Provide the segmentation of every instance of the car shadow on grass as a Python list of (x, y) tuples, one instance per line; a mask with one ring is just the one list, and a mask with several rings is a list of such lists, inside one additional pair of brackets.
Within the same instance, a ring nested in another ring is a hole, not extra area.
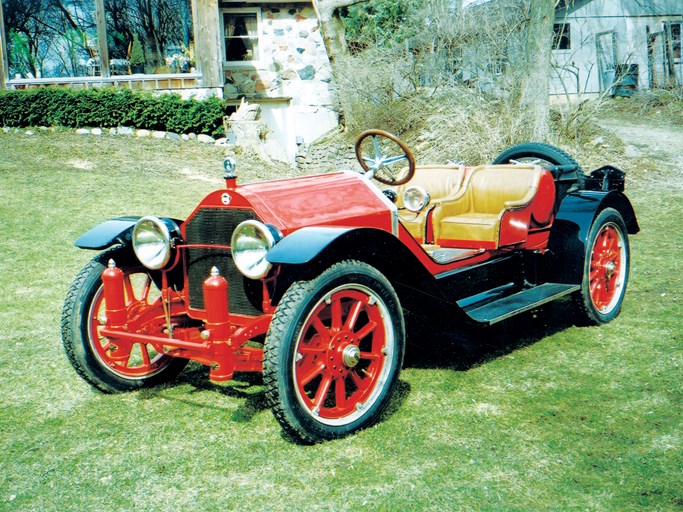
[(457, 371), (466, 371), (533, 344), (546, 337), (574, 326), (573, 316), (567, 313), (571, 308), (568, 302), (561, 300), (535, 311), (519, 315), (488, 327), (481, 327), (470, 325), (455, 325), (451, 323), (440, 326), (428, 325), (422, 319), (417, 319), (408, 328), (405, 368), (430, 369), (451, 369)]

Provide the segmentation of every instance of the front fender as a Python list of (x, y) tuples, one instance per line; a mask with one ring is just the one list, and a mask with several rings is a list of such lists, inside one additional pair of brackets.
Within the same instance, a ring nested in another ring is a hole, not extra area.
[(79, 248), (88, 249), (101, 250), (111, 246), (117, 243), (124, 245), (130, 244), (132, 228), (140, 217), (138, 216), (128, 216), (108, 220), (91, 229), (79, 237), (73, 244)]
[[(141, 216), (126, 216), (108, 220), (91, 229), (79, 237), (74, 243), (75, 246), (84, 249), (102, 250), (116, 244), (127, 245), (131, 244), (131, 239), (132, 229)], [(168, 219), (180, 225), (181, 221), (174, 219)]]
[(309, 263), (327, 247), (340, 237), (354, 228), (336, 227), (307, 227), (296, 231), (283, 239), (274, 246), (269, 252), (266, 259), (273, 264), (284, 264), (297, 265)]

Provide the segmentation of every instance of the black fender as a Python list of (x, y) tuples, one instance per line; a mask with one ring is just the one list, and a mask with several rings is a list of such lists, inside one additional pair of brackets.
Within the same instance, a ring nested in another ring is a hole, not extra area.
[(267, 259), (270, 263), (275, 264), (298, 265), (309, 263), (331, 244), (340, 237), (351, 231), (354, 228), (340, 227), (309, 227), (300, 229), (289, 235), (280, 241), (268, 252)]
[[(395, 235), (375, 228), (329, 227), (307, 227), (294, 232), (277, 243), (269, 252), (267, 258), (272, 265), (279, 265), (281, 271), (278, 278), (278, 287), (287, 287), (293, 280), (310, 279), (322, 272), (334, 263), (347, 259), (363, 261), (377, 269), (389, 280), (399, 296), (399, 300), (405, 309), (414, 310), (430, 307), (433, 302), (447, 302), (434, 278), (411, 251)], [(283, 291), (279, 290), (275, 295), (277, 300)]]
[[(124, 245), (130, 245), (131, 241), (132, 229), (141, 216), (126, 216), (108, 220), (94, 227), (79, 237), (74, 243), (75, 246), (84, 249), (102, 250), (117, 244)], [(175, 219), (167, 218), (180, 226), (181, 221)]]
[(552, 227), (548, 247), (550, 251), (550, 264), (548, 281), (562, 283), (581, 284), (583, 277), (584, 262), (588, 235), (594, 220), (600, 212), (606, 208), (612, 208), (618, 211), (623, 218), (629, 234), (636, 234), (640, 231), (634, 209), (627, 197), (619, 191), (591, 191), (583, 190), (567, 195), (561, 204)]

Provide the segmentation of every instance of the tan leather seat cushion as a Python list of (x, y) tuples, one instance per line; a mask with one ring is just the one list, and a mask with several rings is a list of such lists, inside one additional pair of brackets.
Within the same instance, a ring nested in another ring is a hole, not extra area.
[(492, 241), (497, 239), (498, 235), (499, 215), (495, 214), (477, 213), (471, 213), (448, 217), (441, 220), (440, 238), (459, 240), (473, 240)]

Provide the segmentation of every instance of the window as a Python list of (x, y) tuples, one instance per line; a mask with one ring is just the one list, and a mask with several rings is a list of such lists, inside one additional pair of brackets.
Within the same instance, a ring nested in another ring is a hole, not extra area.
[(224, 62), (229, 63), (251, 62), (260, 61), (259, 46), (259, 33), (260, 11), (256, 9), (231, 9), (222, 11), (224, 47)]
[(670, 27), (671, 29), (671, 34), (673, 54), (674, 59), (678, 60), (681, 59), (681, 24), (679, 23), (671, 23)]
[(559, 24), (554, 24), (554, 31), (552, 47), (553, 50), (567, 50), (571, 49), (571, 36), (570, 25), (566, 23)]

